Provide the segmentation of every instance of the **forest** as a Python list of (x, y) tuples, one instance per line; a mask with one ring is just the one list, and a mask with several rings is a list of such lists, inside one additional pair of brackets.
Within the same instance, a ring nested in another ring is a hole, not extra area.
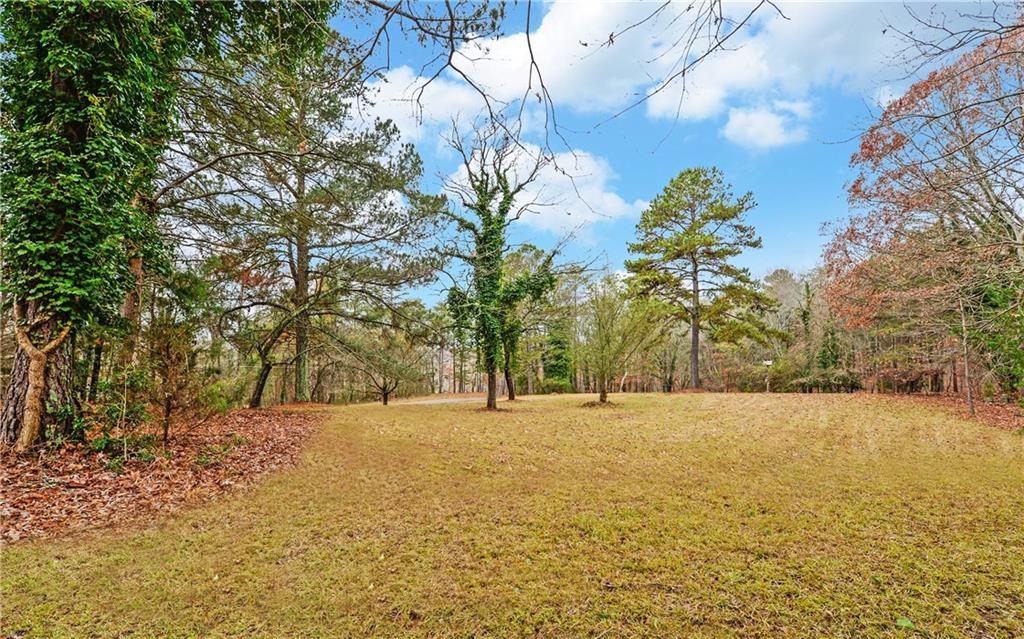
[[(564, 448), (563, 470), (574, 466), (568, 435), (579, 423), (527, 444), (546, 425), (530, 414), (541, 406), (585, 420), (640, 419), (632, 434), (603, 433), (584, 454), (615, 468), (610, 450), (643, 450), (652, 465), (662, 458), (641, 429), (710, 412), (732, 425), (746, 405), (780, 420), (819, 419), (813, 406), (829, 407), (844, 429), (860, 429), (846, 401), (922, 401), (920, 408), (870, 408), (878, 423), (955, 429), (925, 410), (994, 414), (1005, 429), (1024, 433), (1024, 8), (1014, 3), (958, 10), (955, 21), (921, 11), (900, 33), (907, 80), (856, 129), (838, 217), (792, 231), (822, 251), (811, 267), (751, 267), (773, 221), (746, 174), (703, 161), (668, 166), (668, 179), (643, 197), (626, 236), (611, 235), (622, 261), (578, 248), (600, 219), (551, 236), (530, 226), (538, 216), (565, 216), (572, 207), (548, 195), (558, 182), (596, 216), (607, 203), (587, 192), (550, 62), (541, 52), (544, 3), (378, 1), (18, 0), (0, 7), (0, 440), (6, 472), (5, 538), (63, 536), (70, 520), (88, 522), (90, 504), (73, 514), (67, 486), (130, 481), (118, 521), (132, 519), (158, 467), (168, 469), (153, 492), (221, 491), (229, 483), (301, 462), (306, 438), (321, 457), (351, 448), (318, 420), (380, 420), (381, 430), (434, 419), (448, 459), (474, 469), (496, 455), (510, 466), (546, 447)], [(658, 52), (675, 60), (670, 71), (609, 119), (615, 123), (669, 95), (678, 115), (691, 98), (685, 78), (735, 50), (730, 43), (789, 10), (767, 1), (738, 6), (703, 2), (642, 4), (632, 19), (576, 49), (614, 53), (629, 38), (666, 38)], [(387, 118), (381, 91), (403, 54), (422, 64), (405, 105), (422, 116), (439, 100), (436, 86), (456, 82), (479, 106), (418, 139), (405, 118)], [(42, 636), (89, 636), (85, 628), (115, 630), (115, 620), (86, 622), (88, 602), (46, 621), (28, 578), (57, 582), (31, 550), (17, 557), (5, 593), (22, 589), (16, 622)], [(937, 620), (927, 636), (1011, 636), (1022, 627), (1020, 583), (992, 575), (993, 616), (950, 629)], [(556, 622), (525, 615), (480, 622), (478, 636), (587, 636), (560, 607)], [(500, 61), (503, 38), (522, 44), (524, 92), (510, 96), (473, 73), (490, 58)], [(183, 636), (314, 636), (300, 614), (247, 633), (223, 620), (182, 622)], [(429, 637), (468, 628), (432, 594), (393, 617)], [(479, 446), (452, 419), (489, 441), (502, 424), (517, 448), (472, 460), (448, 445)], [(812, 636), (812, 629), (775, 620), (736, 636)], [(1003, 524), (1024, 513), (1010, 495), (985, 492), (979, 503), (1003, 499)], [(847, 610), (832, 629), (879, 637)], [(634, 615), (613, 575), (598, 590)], [(425, 454), (386, 438), (377, 449), (396, 456)], [(577, 518), (572, 525), (599, 540), (617, 533)], [(1019, 443), (1006, 443), (1000, 468), (1019, 467)], [(139, 622), (145, 636), (176, 636), (166, 624)], [(724, 447), (693, 464), (748, 463), (752, 457), (722, 462)], [(404, 475), (408, 468), (381, 463), (360, 472)], [(1019, 530), (1004, 537), (1006, 556), (1022, 549)], [(744, 611), (762, 605), (737, 581)], [(347, 627), (346, 636), (374, 636), (373, 624)], [(930, 614), (917, 609), (915, 620), (899, 615), (893, 633)], [(630, 636), (637, 628), (623, 620), (609, 636)], [(596, 629), (603, 618), (590, 610), (582, 627)], [(425, 447), (428, 434), (410, 429), (409, 440)], [(473, 600), (487, 615), (499, 609), (494, 601)], [(437, 154), (455, 167), (435, 176)], [(73, 467), (76, 479), (45, 483)], [(531, 599), (516, 604), (535, 612), (545, 605)], [(706, 437), (725, 436), (697, 420)], [(233, 473), (204, 480), (210, 468)]]

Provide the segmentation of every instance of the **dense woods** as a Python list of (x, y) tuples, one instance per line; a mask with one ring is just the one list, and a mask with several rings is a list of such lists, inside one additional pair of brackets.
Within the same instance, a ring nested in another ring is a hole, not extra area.
[[(374, 99), (369, 83), (381, 74), (372, 57), (391, 20), (416, 33), (422, 46), (443, 54), (448, 48), (499, 29), (503, 7), (481, 4), (436, 5), (145, 2), (113, 1), (92, 3), (6, 3), (3, 8), (3, 227), (0, 382), (4, 389), (0, 432), (4, 445), (19, 450), (87, 438), (127, 450), (142, 432), (157, 431), (165, 441), (190, 422), (234, 407), (313, 402), (348, 403), (434, 393), (486, 392), (489, 409), (501, 394), (597, 392), (602, 402), (616, 392), (699, 389), (726, 391), (946, 393), (974, 402), (1017, 402), (1024, 392), (1024, 120), (1020, 113), (1024, 34), (1017, 25), (970, 42), (883, 110), (862, 136), (849, 188), (850, 218), (834, 225), (819, 268), (802, 274), (780, 269), (759, 280), (736, 260), (760, 245), (755, 194), (733, 194), (729, 176), (714, 167), (684, 168), (641, 214), (624, 274), (509, 239), (509, 227), (547, 202), (530, 199), (556, 158), (547, 148), (524, 144), (515, 114), (488, 100), (489, 116), (468, 134), (453, 127), (449, 140), (462, 165), (436, 193), (425, 187), (422, 161), (391, 120), (366, 118)], [(339, 11), (377, 31), (368, 41), (354, 41), (328, 27), (328, 18)], [(418, 287), (448, 280), (446, 295), (424, 302)]]

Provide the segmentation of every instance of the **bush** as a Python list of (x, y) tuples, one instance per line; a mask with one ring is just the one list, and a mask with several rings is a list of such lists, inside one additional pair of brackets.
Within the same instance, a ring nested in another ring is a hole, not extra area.
[(552, 378), (548, 377), (543, 380), (542, 389), (542, 393), (549, 394), (573, 393), (574, 389), (571, 383), (568, 379), (560, 378)]
[(200, 405), (220, 414), (226, 413), (227, 411), (244, 403), (248, 380), (243, 378), (227, 379), (215, 381), (203, 387), (198, 393), (198, 401)]
[(808, 376), (793, 380), (789, 386), (789, 390), (797, 390), (827, 392), (853, 392), (861, 388), (859, 377), (852, 371), (844, 369), (830, 369), (818, 371)]

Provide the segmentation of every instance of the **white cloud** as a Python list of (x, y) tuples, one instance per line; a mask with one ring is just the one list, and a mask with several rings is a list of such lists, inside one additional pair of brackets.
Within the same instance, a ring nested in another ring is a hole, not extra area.
[[(678, 83), (650, 97), (641, 108), (649, 118), (696, 120), (719, 118), (737, 109), (744, 111), (770, 109), (779, 118), (810, 121), (813, 93), (825, 86), (872, 95), (883, 81), (895, 81), (879, 97), (902, 90), (901, 71), (892, 64), (904, 44), (886, 26), (897, 23), (912, 29), (912, 21), (902, 4), (850, 2), (782, 2), (782, 16), (766, 4), (746, 29), (729, 41), (728, 48), (704, 60), (686, 76), (685, 94)], [(655, 89), (678, 69), (680, 50), (676, 42), (689, 23), (683, 3), (622, 34), (622, 29), (650, 15), (657, 6), (649, 3), (554, 0), (531, 35), (533, 52), (556, 107), (597, 116), (594, 121), (624, 108)], [(511, 102), (524, 97), (531, 75), (525, 33), (517, 33), (468, 45), (456, 62), (496, 100)], [(429, 126), (445, 125), (456, 114), (478, 113), (482, 106), (480, 95), (450, 74), (436, 80), (425, 92), (423, 120)], [(416, 128), (408, 89), (424, 82), (410, 67), (392, 69), (381, 92), (381, 109), (406, 129)], [(725, 3), (725, 10), (736, 18), (750, 10), (751, 3)], [(537, 78), (533, 76), (527, 104), (536, 109)], [(786, 125), (784, 139), (798, 141), (792, 125)], [(602, 46), (610, 33), (621, 33), (610, 46)], [(949, 20), (956, 21), (955, 9), (945, 11)], [(731, 140), (741, 124), (733, 122)], [(408, 135), (422, 138), (427, 134), (421, 131)]]
[[(575, 231), (586, 240), (594, 224), (637, 216), (648, 204), (642, 200), (627, 201), (615, 191), (613, 183), (617, 178), (610, 164), (604, 158), (582, 151), (577, 150), (558, 154), (541, 168), (535, 179), (516, 200), (515, 209), (525, 208), (519, 222), (536, 229), (557, 235)], [(533, 159), (541, 152), (537, 146), (524, 145), (525, 150), (518, 153), (513, 164), (512, 175), (525, 176), (533, 166)], [(448, 178), (458, 184), (465, 184), (465, 168), (461, 167)]]
[(429, 134), (436, 131), (436, 124), (447, 124), (450, 120), (464, 114), (473, 115), (480, 109), (480, 96), (465, 83), (439, 77), (429, 84), (408, 66), (401, 66), (388, 71), (381, 80), (373, 83), (373, 103), (372, 116), (393, 120), (407, 141), (421, 141)]
[(806, 119), (811, 117), (812, 113), (812, 109), (811, 104), (807, 101), (796, 101), (776, 100), (772, 103), (774, 108), (788, 113), (800, 119)]
[(734, 108), (729, 111), (728, 120), (722, 132), (727, 139), (739, 145), (756, 149), (767, 149), (803, 141), (808, 135), (805, 127), (793, 124), (786, 116), (766, 108)]
[(877, 88), (874, 95), (875, 103), (881, 107), (887, 107), (891, 102), (899, 97), (899, 93), (892, 85), (886, 84)]

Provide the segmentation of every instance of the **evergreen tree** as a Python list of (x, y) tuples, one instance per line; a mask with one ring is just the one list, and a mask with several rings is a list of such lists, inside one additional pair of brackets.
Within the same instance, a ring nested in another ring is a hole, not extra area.
[(757, 249), (762, 245), (752, 226), (744, 225), (744, 215), (756, 206), (750, 192), (735, 198), (718, 168), (698, 168), (685, 169), (656, 197), (642, 214), (637, 229), (637, 240), (629, 245), (630, 251), (639, 256), (626, 262), (633, 293), (657, 298), (677, 319), (688, 321), (690, 328), (690, 386), (700, 388), (699, 357), (701, 329), (707, 329), (722, 341), (735, 341), (744, 337), (759, 339), (769, 330), (758, 314), (771, 305), (771, 300), (761, 292), (747, 269), (733, 265), (732, 260), (746, 249)]
[[(395, 292), (405, 285), (427, 281), (437, 264), (426, 255), (442, 200), (417, 191), (423, 165), (412, 146), (400, 143), (398, 130), (391, 121), (364, 122), (357, 113), (370, 106), (358, 51), (338, 36), (324, 47), (286, 65), (254, 54), (237, 61), (239, 68), (226, 79), (204, 75), (194, 93), (211, 95), (216, 104), (205, 105), (205, 118), (194, 125), (205, 132), (187, 139), (192, 156), (221, 158), (199, 179), (189, 183), (181, 196), (198, 204), (173, 211), (178, 224), (204, 228), (203, 242), (226, 247), (247, 274), (259, 273), (264, 280), (282, 282), (273, 292), (250, 286), (237, 311), (271, 307), (281, 311), (281, 320), (257, 346), (263, 365), (256, 389), (260, 391), (272, 365), (267, 354), (286, 329), (293, 340), (294, 402), (311, 401), (310, 362), (316, 317), (338, 313), (338, 303), (356, 301), (371, 305), (394, 306)], [(260, 405), (259, 392), (250, 403)]]

